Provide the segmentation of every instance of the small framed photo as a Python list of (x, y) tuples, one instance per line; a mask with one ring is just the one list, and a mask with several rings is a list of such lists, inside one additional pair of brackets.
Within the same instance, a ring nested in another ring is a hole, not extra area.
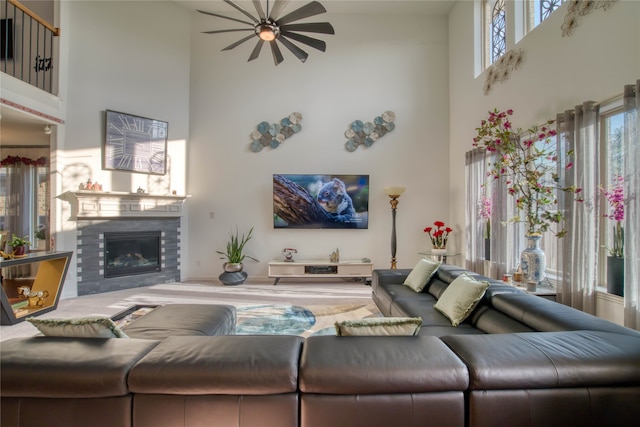
[(166, 175), (167, 140), (168, 134), (168, 122), (138, 116), (110, 110), (106, 110), (106, 125), (105, 140), (103, 152), (103, 169), (128, 171), (141, 173)]

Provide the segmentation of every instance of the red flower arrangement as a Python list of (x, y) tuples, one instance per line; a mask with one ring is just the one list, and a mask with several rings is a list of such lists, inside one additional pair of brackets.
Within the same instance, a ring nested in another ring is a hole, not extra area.
[(425, 227), (424, 232), (428, 234), (434, 248), (437, 249), (445, 249), (449, 234), (454, 230), (449, 227), (446, 227), (444, 222), (440, 221), (435, 221), (434, 224), (435, 228), (433, 227)]
[(47, 162), (47, 158), (43, 156), (35, 160), (26, 157), (14, 156), (8, 156), (0, 162), (0, 166), (14, 165), (21, 163), (25, 165), (41, 166), (45, 166)]

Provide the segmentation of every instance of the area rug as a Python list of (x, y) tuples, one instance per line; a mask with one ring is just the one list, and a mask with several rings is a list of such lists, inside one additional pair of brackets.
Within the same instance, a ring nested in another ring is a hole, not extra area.
[[(322, 281), (306, 280), (299, 282), (293, 280), (282, 281), (276, 286), (269, 280), (259, 280), (253, 279), (240, 286), (226, 286), (213, 282), (185, 282), (155, 285), (61, 300), (56, 310), (42, 316), (52, 318), (70, 318), (91, 315), (102, 315), (113, 316), (134, 306), (153, 306), (171, 304), (227, 304), (237, 307), (238, 334), (292, 334), (306, 336), (317, 334), (334, 334), (333, 324), (338, 320), (357, 319), (381, 315), (371, 298), (371, 287), (358, 282), (342, 280)], [(37, 335), (38, 331), (29, 322), (22, 322), (15, 325), (0, 326), (0, 341), (20, 337)]]
[(309, 306), (305, 307), (294, 305), (256, 305), (241, 307), (237, 307), (237, 318), (236, 335), (297, 335), (305, 337), (316, 335), (335, 335), (336, 331), (334, 325), (336, 321), (359, 319), (382, 316), (374, 303), (363, 305), (333, 305)]

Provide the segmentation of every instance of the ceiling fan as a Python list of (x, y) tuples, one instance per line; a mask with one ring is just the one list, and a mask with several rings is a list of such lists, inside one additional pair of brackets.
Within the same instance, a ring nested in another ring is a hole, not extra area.
[(326, 51), (326, 43), (321, 40), (297, 33), (304, 32), (330, 34), (335, 34), (334, 29), (330, 23), (326, 22), (303, 23), (293, 24), (292, 22), (320, 14), (325, 13), (326, 9), (318, 1), (313, 1), (284, 16), (278, 17), (291, 0), (274, 0), (272, 10), (269, 9), (269, 1), (266, 2), (266, 14), (259, 0), (251, 0), (257, 11), (258, 18), (231, 1), (223, 0), (249, 18), (252, 22), (201, 10), (196, 10), (201, 13), (246, 24), (250, 28), (242, 28), (205, 31), (206, 34), (213, 34), (231, 32), (251, 31), (251, 34), (222, 49), (223, 51), (230, 50), (255, 37), (259, 39), (249, 57), (248, 61), (252, 61), (258, 57), (264, 43), (269, 42), (275, 65), (279, 64), (285, 59), (276, 41), (278, 41), (294, 54), (303, 64), (308, 57), (308, 53), (292, 42), (291, 39), (322, 51)]

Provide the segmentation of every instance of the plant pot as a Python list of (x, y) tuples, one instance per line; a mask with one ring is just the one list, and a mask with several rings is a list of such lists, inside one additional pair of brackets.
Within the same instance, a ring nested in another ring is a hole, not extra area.
[(243, 270), (243, 264), (241, 263), (233, 263), (227, 262), (229, 263), (224, 263), (223, 267), (225, 272), (231, 273), (240, 272)]
[(26, 252), (26, 246), (22, 245), (24, 246), (19, 246), (13, 247), (13, 254), (17, 256), (21, 256), (25, 254)]
[(431, 254), (434, 255), (445, 255), (447, 254), (447, 250), (445, 246), (445, 248), (439, 248), (433, 247), (431, 251)]
[(224, 285), (229, 286), (236, 286), (242, 284), (247, 278), (247, 273), (243, 271), (238, 272), (225, 272), (219, 275), (219, 279)]
[(624, 296), (624, 258), (608, 256), (607, 259), (607, 292), (613, 294), (620, 296)]
[(521, 253), (521, 267), (526, 283), (538, 284), (545, 279), (546, 259), (544, 251), (539, 246), (542, 235), (527, 235), (528, 245)]

